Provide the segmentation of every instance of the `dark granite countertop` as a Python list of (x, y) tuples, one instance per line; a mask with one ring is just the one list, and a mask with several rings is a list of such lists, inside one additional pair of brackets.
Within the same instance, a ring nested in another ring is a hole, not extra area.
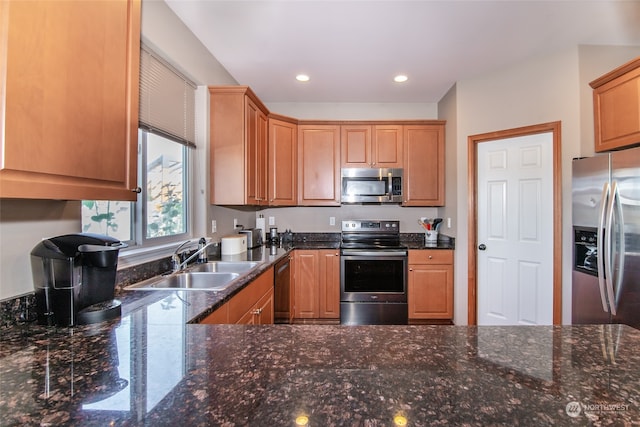
[(310, 426), (392, 426), (399, 415), (411, 426), (456, 425), (564, 425), (630, 425), (640, 419), (640, 331), (621, 325), (485, 327), (442, 326), (338, 326), (286, 325), (256, 326), (187, 324), (188, 301), (182, 290), (125, 315), (119, 320), (99, 325), (70, 328), (17, 327), (4, 330), (0, 342), (0, 411), (3, 425), (183, 425), (187, 426), (240, 425), (275, 426), (295, 425), (296, 417), (307, 416)]

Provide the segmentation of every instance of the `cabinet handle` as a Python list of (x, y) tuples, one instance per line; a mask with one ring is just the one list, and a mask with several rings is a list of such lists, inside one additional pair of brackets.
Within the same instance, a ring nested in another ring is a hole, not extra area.
[(433, 258), (431, 254), (430, 256), (429, 254), (428, 259), (432, 259)]
[(258, 308), (260, 309), (255, 309), (253, 312), (254, 315), (260, 315), (262, 311), (262, 308)]
[(131, 190), (132, 192), (140, 194), (142, 190), (139, 186), (132, 189)]

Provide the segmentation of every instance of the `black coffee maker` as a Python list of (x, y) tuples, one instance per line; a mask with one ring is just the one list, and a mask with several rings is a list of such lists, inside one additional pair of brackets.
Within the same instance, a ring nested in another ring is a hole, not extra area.
[(121, 303), (114, 298), (117, 266), (119, 250), (127, 245), (111, 237), (97, 234), (83, 233), (65, 235), (42, 240), (31, 250), (31, 264), (34, 283), (38, 323), (43, 325), (70, 326), (101, 322), (118, 317), (121, 313)]

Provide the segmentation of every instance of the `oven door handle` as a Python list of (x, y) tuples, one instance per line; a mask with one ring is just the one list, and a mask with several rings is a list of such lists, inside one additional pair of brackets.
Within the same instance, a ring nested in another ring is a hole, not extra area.
[(347, 249), (343, 249), (341, 252), (342, 255), (359, 256), (370, 256), (374, 257), (387, 256), (395, 256), (400, 257), (407, 256), (407, 251), (403, 250), (399, 251), (388, 251), (380, 250), (372, 251)]

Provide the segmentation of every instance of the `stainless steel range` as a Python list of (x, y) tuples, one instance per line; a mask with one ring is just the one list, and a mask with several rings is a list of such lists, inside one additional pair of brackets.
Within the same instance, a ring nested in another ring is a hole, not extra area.
[(379, 220), (349, 220), (342, 222), (341, 263), (340, 273), (341, 277), (341, 324), (351, 325), (408, 324), (407, 291), (407, 248), (400, 243), (399, 221)]

